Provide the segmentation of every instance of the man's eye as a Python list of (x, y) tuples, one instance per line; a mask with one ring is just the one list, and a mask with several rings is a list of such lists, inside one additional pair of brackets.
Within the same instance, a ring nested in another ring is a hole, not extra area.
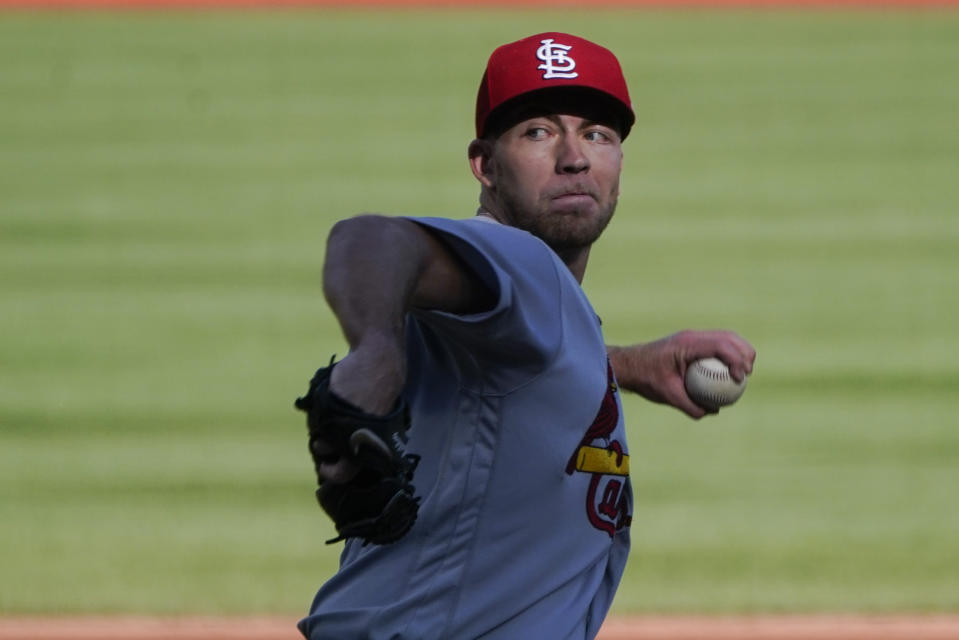
[(611, 140), (611, 137), (603, 131), (594, 130), (586, 133), (586, 139), (591, 142), (607, 142)]
[(529, 138), (535, 140), (541, 140), (546, 138), (548, 134), (548, 130), (543, 127), (532, 127), (527, 130), (526, 135)]

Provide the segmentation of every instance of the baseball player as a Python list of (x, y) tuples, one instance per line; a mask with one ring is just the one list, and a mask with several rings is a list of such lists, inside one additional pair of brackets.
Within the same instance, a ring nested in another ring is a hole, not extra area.
[(323, 274), (324, 292), (350, 346), (348, 356), (319, 370), (297, 406), (306, 411), (321, 503), (346, 541), (339, 569), (320, 589), (299, 630), (310, 640), (379, 639), (590, 639), (596, 635), (609, 608), (627, 559), (633, 514), (629, 455), (620, 396), (624, 389), (673, 406), (698, 419), (708, 413), (688, 398), (682, 381), (687, 364), (702, 357), (720, 357), (739, 381), (751, 371), (756, 352), (735, 333), (684, 331), (653, 342), (615, 348), (605, 345), (599, 319), (581, 288), (591, 248), (613, 216), (619, 193), (622, 147), (635, 119), (621, 67), (609, 49), (566, 33), (542, 33), (499, 47), (490, 57), (477, 94), (476, 137), (468, 146), (469, 165), (480, 186), (479, 214), (467, 219), (360, 216), (339, 222), (330, 233)]

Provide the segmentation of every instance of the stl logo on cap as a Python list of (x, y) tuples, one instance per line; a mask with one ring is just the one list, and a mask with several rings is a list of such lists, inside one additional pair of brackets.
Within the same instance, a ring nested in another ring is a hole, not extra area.
[(542, 39), (541, 44), (536, 53), (537, 58), (544, 62), (536, 68), (544, 70), (543, 79), (560, 78), (578, 78), (578, 73), (574, 72), (576, 62), (567, 54), (573, 46), (554, 43), (554, 38)]

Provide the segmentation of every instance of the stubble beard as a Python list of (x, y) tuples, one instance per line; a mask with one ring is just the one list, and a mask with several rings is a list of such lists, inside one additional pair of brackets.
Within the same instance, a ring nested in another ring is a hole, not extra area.
[(512, 226), (525, 230), (539, 238), (561, 256), (568, 256), (587, 249), (599, 239), (613, 217), (617, 203), (617, 197), (613, 194), (606, 205), (594, 215), (584, 214), (576, 211), (556, 213), (549, 211), (549, 203), (543, 203), (535, 212), (530, 212), (518, 202), (505, 202)]

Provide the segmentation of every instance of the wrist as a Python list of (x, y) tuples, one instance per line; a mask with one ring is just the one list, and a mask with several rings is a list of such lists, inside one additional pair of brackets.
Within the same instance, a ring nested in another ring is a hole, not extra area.
[(643, 344), (625, 346), (608, 346), (607, 351), (618, 386), (631, 391), (637, 391), (642, 384), (642, 377), (646, 367), (643, 363)]
[(403, 343), (394, 339), (389, 332), (383, 334), (368, 334), (360, 341), (351, 346), (349, 354), (338, 363), (331, 375), (331, 389), (340, 397), (366, 412), (376, 415), (385, 415), (391, 411), (405, 384), (406, 374), (406, 361)]
[(657, 359), (657, 352), (658, 341), (647, 343), (642, 343), (621, 347), (608, 347), (608, 353), (618, 385), (623, 389), (636, 393), (649, 400), (656, 402), (662, 402), (662, 394), (659, 388), (662, 376), (661, 364)]

